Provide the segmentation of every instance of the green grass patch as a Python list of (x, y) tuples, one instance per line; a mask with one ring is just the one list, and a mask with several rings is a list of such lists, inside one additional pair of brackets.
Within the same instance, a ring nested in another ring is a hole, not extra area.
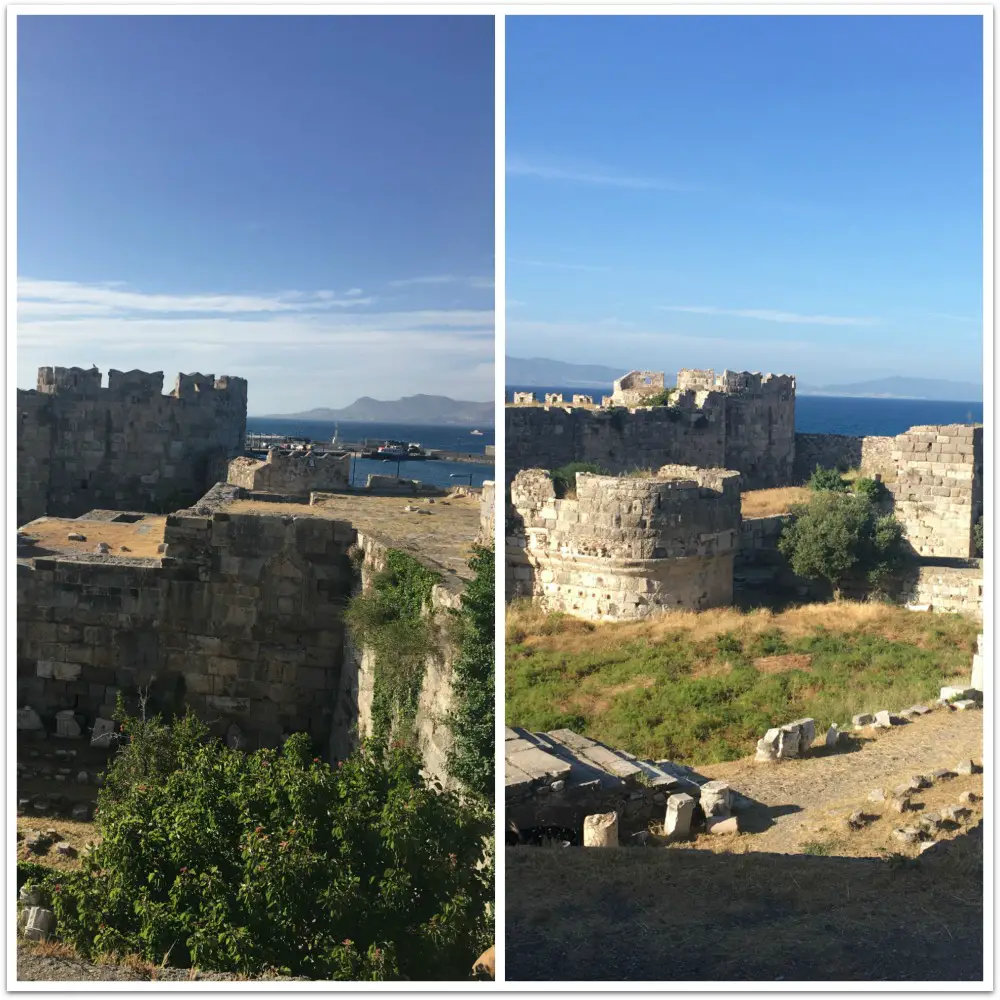
[(806, 716), (815, 718), (819, 730), (834, 722), (843, 725), (856, 713), (887, 708), (894, 711), (935, 696), (943, 681), (967, 670), (979, 625), (957, 615), (905, 618), (904, 638), (880, 634), (878, 626), (848, 621), (843, 628), (825, 626), (727, 630), (705, 637), (683, 628), (674, 631), (663, 621), (641, 637), (617, 626), (600, 626), (591, 634), (575, 629), (560, 637), (554, 625), (544, 626), (507, 645), (506, 714), (508, 723), (539, 731), (566, 727), (641, 756), (705, 764), (747, 756), (765, 729)]

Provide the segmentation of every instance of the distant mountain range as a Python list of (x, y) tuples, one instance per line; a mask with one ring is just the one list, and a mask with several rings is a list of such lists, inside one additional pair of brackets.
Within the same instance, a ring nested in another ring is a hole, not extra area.
[(905, 398), (944, 401), (979, 402), (983, 401), (983, 387), (981, 383), (964, 382), (941, 379), (897, 376), (847, 384), (817, 386), (797, 383), (797, 393), (804, 395), (818, 395), (880, 398)]
[[(797, 382), (798, 394), (856, 397), (908, 398), (946, 401), (981, 402), (983, 398), (983, 384), (941, 379), (896, 376), (886, 378), (850, 383), (818, 386)], [(524, 359), (507, 356), (505, 384), (515, 387), (550, 386), (609, 386), (629, 370), (625, 367), (615, 368), (599, 365), (582, 365), (541, 358)]]
[(575, 364), (540, 358), (524, 359), (507, 356), (506, 362), (505, 384), (518, 387), (545, 386), (571, 386), (591, 387), (606, 385), (610, 388), (612, 382), (631, 370), (626, 368), (612, 368), (607, 366)]
[(420, 394), (390, 401), (385, 401), (363, 396), (348, 406), (340, 409), (321, 407), (299, 412), (284, 414), (261, 414), (261, 418), (315, 421), (349, 421), (441, 426), (454, 425), (467, 427), (494, 426), (494, 404), (490, 402), (461, 401), (442, 396)]

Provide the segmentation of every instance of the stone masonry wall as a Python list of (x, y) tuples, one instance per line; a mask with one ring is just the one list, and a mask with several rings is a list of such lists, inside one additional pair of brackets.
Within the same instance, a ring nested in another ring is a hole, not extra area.
[(241, 456), (229, 461), (227, 482), (249, 490), (287, 495), (307, 496), (310, 492), (346, 489), (350, 483), (351, 456), (328, 453), (313, 454), (308, 452), (290, 453), (271, 448), (265, 461)]
[(910, 605), (925, 606), (935, 612), (954, 612), (966, 614), (981, 620), (983, 616), (983, 571), (981, 566), (973, 564), (962, 566), (925, 564), (918, 567), (903, 584), (900, 598)]
[(967, 558), (973, 554), (972, 528), (982, 512), (982, 428), (964, 425), (918, 426), (895, 438), (892, 455), (897, 468), (895, 480), (887, 484), (892, 494), (894, 514), (904, 527), (907, 540), (918, 555), (936, 557)]
[(227, 460), (242, 450), (245, 433), (247, 390), (245, 379), (181, 374), (171, 395), (162, 395), (163, 373), (110, 371), (106, 389), (97, 370), (41, 368), (36, 390), (17, 392), (17, 524), (23, 524), (42, 515), (74, 517), (94, 508), (127, 509), (164, 512), (192, 503), (225, 474)]
[(490, 546), (495, 544), (496, 495), (495, 482), (487, 480), (483, 482), (480, 503), (480, 528), (477, 540), (479, 545)]
[(132, 697), (138, 688), (149, 686), (153, 707), (178, 712), (187, 703), (222, 734), (234, 722), (244, 731), (249, 745), (275, 745), (285, 731), (305, 730), (322, 746), (328, 744), (344, 649), (343, 610), (354, 574), (346, 552), (357, 536), (350, 524), (317, 518), (216, 514), (209, 516), (170, 515), (165, 530), (165, 559), (43, 558), (18, 565), (18, 705), (29, 704), (44, 715), (71, 707), (89, 720), (111, 713), (117, 691)]
[[(23, 560), (18, 565), (17, 703), (50, 718), (59, 710), (73, 709), (89, 728), (97, 717), (110, 718), (119, 691), (135, 709), (138, 689), (149, 689), (149, 711), (179, 712), (189, 705), (221, 737), (236, 725), (243, 747), (276, 746), (286, 732), (307, 731), (318, 747), (343, 758), (370, 729), (372, 665), (369, 651), (356, 649), (342, 619), (350, 595), (384, 565), (386, 546), (345, 522), (309, 516), (230, 514), (220, 509), (201, 517), (189, 511), (168, 517), (165, 530), (166, 554), (162, 559), (85, 556)], [(451, 707), (453, 649), (445, 633), (438, 652), (428, 657), (415, 727), (428, 773), (447, 784), (445, 762), (451, 733), (444, 721)], [(432, 592), (436, 611), (458, 607), (462, 585), (447, 579)]]
[[(638, 407), (644, 395), (662, 389), (662, 373), (634, 372), (617, 382), (615, 393), (601, 410), (560, 407), (506, 407), (506, 459), (509, 478), (528, 468), (554, 469), (573, 462), (593, 463), (612, 473), (655, 468), (671, 463), (732, 469), (743, 474), (745, 489), (786, 485), (792, 478), (795, 442), (794, 425), (794, 377), (748, 373), (683, 370), (678, 376), (678, 390), (672, 393), (670, 406)], [(659, 385), (619, 388), (619, 383), (633, 383), (659, 375)], [(621, 408), (623, 401), (635, 408)]]
[(795, 453), (793, 475), (794, 482), (803, 483), (809, 479), (817, 465), (823, 468), (835, 468), (841, 471), (858, 468), (867, 475), (880, 474), (886, 482), (895, 475), (895, 463), (892, 457), (895, 438), (882, 436), (868, 436), (864, 437), (834, 434), (795, 433)]
[(593, 463), (611, 473), (629, 472), (638, 469), (656, 469), (669, 462), (722, 467), (725, 453), (725, 400), (720, 393), (677, 393), (675, 406), (650, 408), (597, 410), (568, 407), (506, 407), (506, 465), (509, 478), (526, 469), (554, 469), (573, 462)]
[(511, 487), (511, 507), (507, 530), (507, 561), (513, 596), (537, 597), (548, 608), (592, 619), (640, 618), (655, 612), (729, 605), (733, 592), (733, 558), (739, 540), (739, 474), (724, 470), (666, 466), (654, 478), (614, 477), (577, 474), (577, 499), (556, 500), (551, 477), (541, 469), (519, 473)]

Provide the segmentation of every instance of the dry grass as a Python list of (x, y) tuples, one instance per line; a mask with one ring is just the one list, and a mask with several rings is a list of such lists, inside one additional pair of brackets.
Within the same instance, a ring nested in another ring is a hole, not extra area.
[(507, 642), (553, 651), (577, 653), (619, 648), (631, 642), (659, 640), (678, 633), (693, 641), (707, 640), (729, 632), (744, 641), (776, 628), (791, 639), (812, 635), (817, 628), (879, 635), (891, 641), (907, 642), (926, 648), (928, 627), (934, 620), (894, 605), (848, 601), (806, 604), (778, 612), (763, 608), (744, 611), (731, 607), (696, 611), (678, 611), (642, 621), (596, 623), (557, 613), (547, 612), (528, 601), (516, 601), (507, 606), (505, 630)]
[(42, 958), (78, 959), (80, 956), (69, 944), (53, 939), (42, 941), (35, 941), (18, 937), (18, 948)]
[(815, 492), (805, 487), (786, 487), (748, 491), (741, 494), (741, 513), (744, 518), (766, 517), (789, 513), (793, 506), (807, 504), (815, 496)]
[[(32, 522), (21, 529), (25, 534), (38, 539), (37, 549), (58, 554), (73, 555), (94, 553), (100, 542), (106, 542), (110, 548), (109, 555), (133, 558), (160, 558), (157, 548), (163, 540), (166, 517), (147, 514), (141, 521), (126, 523), (78, 520), (44, 517)], [(71, 541), (66, 537), (72, 533), (79, 533), (85, 537), (85, 541)], [(120, 551), (124, 545), (129, 551)]]
[[(84, 848), (98, 839), (95, 825), (91, 823), (45, 817), (17, 816), (17, 831), (26, 838), (32, 831), (39, 830), (43, 833), (47, 830), (54, 829), (58, 835), (41, 855), (29, 850), (23, 839), (17, 841), (17, 857), (19, 861), (36, 861), (59, 871), (70, 871), (79, 867)], [(76, 856), (64, 856), (55, 851), (55, 843), (66, 841), (77, 850)]]
[(763, 673), (778, 674), (794, 670), (809, 672), (812, 656), (808, 654), (798, 654), (792, 653), (778, 655), (758, 657), (753, 660), (754, 668)]

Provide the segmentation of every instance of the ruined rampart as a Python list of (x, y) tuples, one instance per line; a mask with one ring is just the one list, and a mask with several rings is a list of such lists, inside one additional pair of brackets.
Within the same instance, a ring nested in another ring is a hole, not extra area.
[(587, 462), (614, 473), (678, 464), (734, 469), (742, 474), (744, 489), (783, 485), (792, 480), (795, 444), (794, 419), (795, 382), (792, 376), (727, 371), (716, 377), (715, 372), (685, 370), (679, 374), (677, 387), (666, 406), (641, 406), (644, 399), (663, 391), (663, 373), (633, 372), (616, 382), (614, 393), (600, 409), (566, 406), (510, 406), (506, 408), (506, 459), (509, 478), (528, 468), (554, 469), (569, 463)]
[(173, 392), (163, 396), (163, 373), (110, 371), (106, 388), (97, 369), (40, 368), (36, 390), (17, 392), (17, 524), (23, 524), (44, 514), (74, 517), (96, 507), (166, 512), (192, 503), (217, 481), (225, 478), (227, 461), (242, 451), (246, 420), (247, 386), (245, 379), (196, 374), (178, 376)]
[(529, 468), (554, 469), (573, 462), (592, 463), (611, 473), (629, 472), (638, 469), (656, 469), (665, 464), (722, 465), (725, 452), (725, 418), (723, 397), (718, 394), (697, 394), (692, 392), (677, 394), (675, 406), (628, 409), (594, 409), (565, 406), (514, 406), (506, 408), (506, 465), (509, 478)]
[(300, 452), (287, 452), (271, 448), (265, 461), (242, 456), (229, 461), (227, 482), (251, 491), (296, 496), (308, 496), (309, 492), (345, 489), (350, 486), (351, 456), (347, 454)]
[(983, 512), (983, 428), (969, 425), (945, 425), (941, 426), (916, 426), (894, 439), (892, 457), (896, 475), (887, 485), (892, 495), (894, 514), (904, 527), (907, 540), (917, 554), (932, 557), (967, 558), (974, 554), (973, 529)]
[[(149, 693), (148, 711), (170, 715), (190, 706), (220, 736), (239, 739), (242, 747), (277, 746), (287, 733), (306, 731), (319, 749), (344, 757), (370, 728), (373, 667), (370, 651), (354, 647), (343, 619), (350, 596), (384, 566), (388, 546), (345, 521), (305, 515), (227, 513), (223, 498), (212, 513), (200, 515), (191, 510), (168, 516), (162, 533), (166, 551), (154, 558), (95, 554), (39, 556), (18, 559), (17, 701), (50, 721), (57, 712), (73, 710), (85, 733), (98, 718), (111, 718), (119, 692), (134, 711), (140, 691)], [(452, 641), (444, 634), (439, 648), (427, 657), (414, 729), (429, 773), (447, 783), (445, 761), (450, 734), (445, 721), (451, 706)], [(463, 585), (451, 576), (433, 589), (432, 606), (440, 612), (458, 606)], [(82, 533), (91, 530), (86, 520), (59, 522)]]
[(638, 618), (657, 612), (680, 609), (698, 609), (729, 604), (733, 594), (733, 559), (739, 537), (739, 474), (725, 470), (665, 466), (653, 477), (617, 477), (577, 474), (575, 499), (557, 499), (550, 475), (542, 470), (521, 471), (512, 484), (507, 530), (507, 564), (511, 596), (535, 597), (548, 608), (592, 619)]

